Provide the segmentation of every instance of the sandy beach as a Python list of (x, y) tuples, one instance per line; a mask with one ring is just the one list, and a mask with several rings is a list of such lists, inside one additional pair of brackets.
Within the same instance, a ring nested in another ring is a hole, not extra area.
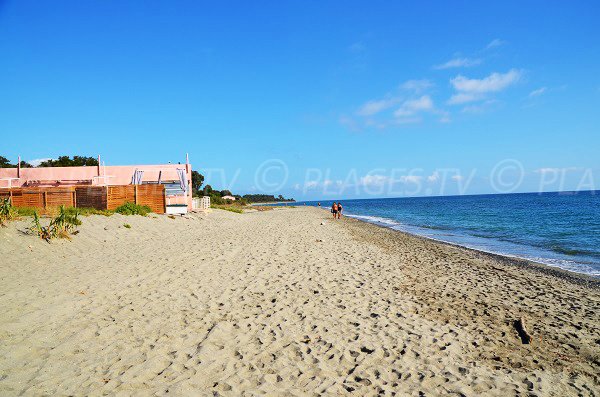
[[(294, 395), (444, 395), (469, 396), (482, 395), (591, 396), (600, 395), (600, 290), (597, 280), (439, 243), (350, 219), (331, 220), (327, 211), (301, 207), (239, 214), (219, 210), (174, 219), (164, 216), (93, 216), (84, 218), (78, 236), (50, 243), (20, 233), (29, 224), (25, 219), (0, 230), (0, 395)], [(522, 317), (534, 340), (524, 345), (513, 324)]]

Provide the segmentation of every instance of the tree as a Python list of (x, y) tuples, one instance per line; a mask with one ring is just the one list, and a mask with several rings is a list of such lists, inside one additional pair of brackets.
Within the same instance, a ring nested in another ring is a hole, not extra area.
[(233, 196), (231, 192), (232, 191), (226, 190), (222, 190), (220, 193), (221, 197), (226, 196)]
[(58, 159), (51, 159), (40, 163), (39, 167), (62, 167), (85, 166), (98, 166), (98, 160), (93, 157), (77, 156), (73, 156), (72, 160), (69, 156), (59, 156)]
[[(0, 168), (16, 168), (17, 166), (16, 164), (12, 164), (8, 159), (2, 156), (0, 156)], [(21, 168), (31, 168), (32, 166), (28, 163), (22, 160), (20, 164)]]
[(2, 156), (0, 156), (0, 168), (11, 168), (15, 166), (13, 165), (12, 165), (8, 159)]
[(213, 191), (211, 185), (206, 185), (203, 190), (203, 195), (206, 196), (210, 196)]
[(194, 196), (197, 196), (201, 188), (204, 181), (204, 176), (197, 171), (192, 171), (191, 176), (192, 174), (192, 191)]

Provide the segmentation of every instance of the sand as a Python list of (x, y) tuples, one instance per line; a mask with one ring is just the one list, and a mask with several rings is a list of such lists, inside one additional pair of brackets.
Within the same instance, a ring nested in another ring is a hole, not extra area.
[[(19, 220), (0, 230), (0, 394), (5, 395), (344, 395), (534, 395), (539, 396), (600, 395), (600, 293), (598, 282), (522, 262), (508, 260), (431, 241), (349, 219), (331, 221), (327, 212), (314, 208), (291, 208), (239, 214), (217, 210), (184, 218), (104, 216), (87, 217), (72, 241), (45, 242), (19, 232), (28, 224)], [(522, 316), (533, 336), (533, 344), (523, 344), (512, 323)]]

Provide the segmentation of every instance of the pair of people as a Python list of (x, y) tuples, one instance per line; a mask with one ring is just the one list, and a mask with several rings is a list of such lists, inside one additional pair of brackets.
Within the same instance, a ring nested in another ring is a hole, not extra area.
[(341, 203), (340, 202), (336, 203), (334, 202), (332, 205), (331, 211), (334, 219), (340, 219), (343, 211), (343, 207)]

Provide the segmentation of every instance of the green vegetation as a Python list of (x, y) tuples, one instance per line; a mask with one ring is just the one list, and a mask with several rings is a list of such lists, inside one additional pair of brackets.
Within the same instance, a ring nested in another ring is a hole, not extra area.
[(243, 209), (239, 206), (229, 205), (223, 205), (213, 204), (211, 201), (211, 208), (223, 210), (232, 212), (237, 213), (243, 213)]
[(255, 203), (278, 202), (293, 202), (296, 201), (292, 198), (287, 199), (280, 194), (277, 198), (273, 195), (259, 194), (247, 194), (242, 197), (250, 203)]
[(41, 224), (39, 215), (35, 211), (33, 214), (32, 226), (29, 228), (30, 232), (38, 236), (48, 242), (53, 238), (65, 238), (70, 239), (70, 236), (77, 233), (76, 229), (82, 222), (78, 219), (79, 213), (76, 209), (73, 214), (69, 214), (64, 206), (60, 206), (58, 215), (51, 220), (48, 226), (42, 226)]
[[(75, 215), (76, 212), (80, 216), (101, 215), (106, 216), (110, 216), (114, 214), (114, 211), (110, 210), (99, 210), (94, 208), (80, 207), (66, 207), (65, 210), (69, 215)], [(56, 210), (51, 208), (51, 209), (44, 210), (40, 211), (39, 209), (31, 207), (13, 207), (15, 210), (18, 216), (33, 216), (36, 212), (39, 214), (52, 215)]]
[(123, 215), (138, 215), (145, 216), (152, 212), (150, 207), (142, 205), (135, 204), (130, 202), (128, 202), (116, 208), (115, 211), (116, 212)]
[(18, 216), (17, 212), (13, 206), (12, 205), (9, 199), (3, 199), (0, 203), (0, 226), (4, 226), (8, 221), (12, 220), (16, 217)]
[(195, 197), (199, 196), (200, 190), (204, 181), (204, 176), (197, 171), (193, 171), (191, 172), (192, 180), (192, 193), (194, 197)]
[(109, 210), (100, 210), (95, 208), (81, 207), (69, 207), (65, 210), (70, 214), (74, 214), (76, 211), (80, 216), (101, 215), (105, 216), (109, 216), (114, 215), (115, 211)]
[[(6, 157), (0, 156), (0, 168), (16, 168), (18, 164), (11, 164), (9, 160)], [(28, 163), (24, 161), (21, 161), (21, 167), (24, 168), (32, 168), (31, 164)]]
[(95, 157), (78, 156), (74, 156), (71, 158), (68, 156), (59, 156), (58, 159), (51, 159), (40, 163), (38, 167), (62, 167), (85, 166), (98, 166), (98, 161)]
[(131, 227), (131, 225), (126, 223), (127, 224), (123, 224), (124, 227), (128, 229), (132, 228)]
[(16, 210), (19, 216), (33, 216), (37, 209), (32, 207), (15, 207)]
[[(62, 167), (85, 166), (98, 166), (98, 161), (95, 157), (78, 156), (74, 156), (71, 158), (68, 156), (59, 156), (58, 159), (50, 159), (42, 162), (37, 166), (42, 167)], [(0, 156), (0, 168), (16, 168), (18, 164), (12, 164), (6, 157)], [(20, 166), (23, 168), (31, 168), (34, 166), (22, 160)]]

